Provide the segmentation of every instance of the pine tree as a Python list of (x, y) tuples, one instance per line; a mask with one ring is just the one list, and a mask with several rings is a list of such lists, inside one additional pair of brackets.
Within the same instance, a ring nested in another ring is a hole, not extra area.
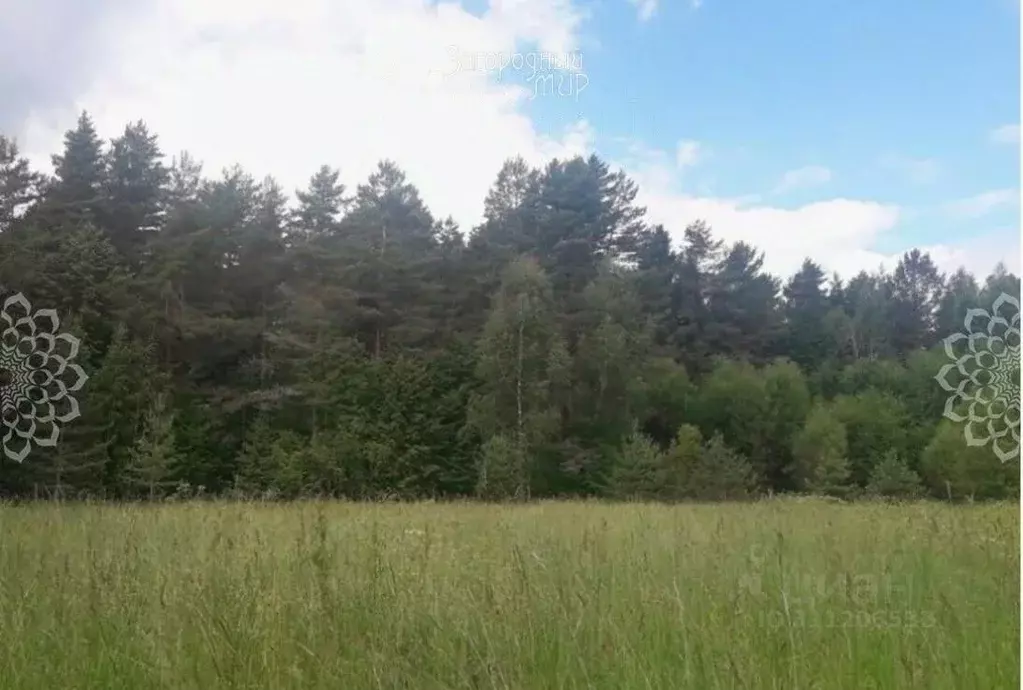
[(758, 363), (768, 361), (778, 350), (778, 341), (783, 332), (778, 302), (779, 285), (777, 279), (763, 272), (763, 255), (748, 244), (739, 242), (732, 247), (718, 265), (713, 275), (707, 300), (708, 326), (706, 333), (712, 352)]
[[(980, 289), (974, 277), (961, 267), (948, 278), (935, 315), (935, 325), (938, 338), (943, 338), (958, 332), (962, 331), (966, 314), (969, 309), (981, 307), (980, 294)], [(983, 307), (988, 308), (990, 304)]]
[(438, 245), (434, 235), (435, 221), (417, 191), (394, 161), (381, 162), (367, 182), (357, 188), (352, 209), (344, 218), (338, 233), (338, 241), (332, 244), (335, 261), (333, 268), (344, 276), (343, 292), (349, 297), (348, 312), (353, 315), (354, 332), (374, 357), (381, 358), (389, 348), (415, 347), (432, 338), (435, 325), (429, 317), (428, 298), (437, 291), (427, 280)]
[(826, 328), (825, 318), (830, 309), (827, 296), (823, 288), (825, 281), (824, 273), (820, 266), (806, 258), (799, 272), (791, 278), (784, 291), (785, 302), (784, 311), (786, 323), (787, 356), (804, 368), (814, 370), (824, 361), (830, 349), (830, 343)]
[(662, 352), (670, 351), (670, 347), (677, 325), (679, 307), (676, 290), (679, 268), (678, 258), (672, 248), (670, 235), (663, 226), (659, 225), (651, 230), (639, 234), (635, 255), (635, 273), (634, 280), (643, 311), (652, 320), (654, 342)]
[(944, 285), (944, 276), (940, 274), (929, 255), (915, 249), (903, 255), (891, 278), (891, 308), (892, 342), (898, 353), (903, 357), (910, 352), (930, 346), (934, 342), (935, 318)]
[(1003, 262), (999, 262), (995, 267), (992, 273), (986, 278), (984, 286), (979, 297), (979, 307), (987, 309), (1004, 293), (1019, 300), (1021, 291), (1020, 277), (1009, 272)]
[(894, 347), (890, 343), (891, 334), (890, 325), (891, 306), (889, 281), (882, 271), (872, 275), (862, 271), (850, 280), (845, 290), (844, 311), (848, 318), (847, 332), (852, 359), (872, 359), (894, 353)]
[(529, 250), (535, 244), (531, 233), (535, 228), (525, 221), (530, 210), (528, 203), (539, 193), (540, 177), (539, 172), (529, 167), (521, 157), (506, 160), (502, 166), (492, 187), (484, 201), (484, 222), (477, 235), (480, 240), (505, 248), (512, 257)]
[(713, 275), (721, 257), (722, 242), (713, 238), (709, 227), (702, 220), (685, 227), (683, 245), (679, 258), (678, 278), (675, 283), (675, 298), (677, 327), (674, 336), (674, 343), (687, 370), (695, 375), (704, 373), (711, 367), (712, 344), (708, 330), (710, 326), (709, 300), (712, 288)]
[(326, 236), (337, 232), (339, 220), (351, 201), (345, 197), (345, 186), (339, 182), (340, 171), (324, 165), (310, 178), (308, 190), (295, 192), (299, 204), (293, 218), (292, 229), (302, 236)]
[(21, 216), (29, 204), (37, 199), (40, 176), (31, 170), (28, 160), (21, 156), (16, 142), (0, 134), (0, 234), (10, 229), (15, 219)]
[[(634, 487), (647, 473), (664, 474), (663, 490), (627, 490), (666, 499), (739, 497), (760, 488), (846, 495), (892, 477), (889, 450), (939, 498), (1001, 498), (1018, 495), (1018, 476), (986, 447), (966, 447), (961, 426), (939, 423), (948, 395), (932, 378), (948, 362), (939, 338), (961, 331), (966, 308), (988, 309), (1003, 292), (1018, 298), (1020, 279), (1001, 265), (982, 281), (961, 270), (945, 281), (925, 252), (908, 251), (891, 273), (880, 268), (825, 285), (824, 272), (809, 258), (784, 286), (764, 269), (763, 253), (742, 242), (725, 248), (703, 221), (684, 228), (650, 225), (630, 179), (595, 156), (555, 160), (537, 169), (516, 158), (505, 162), (484, 202), (484, 223), (470, 230), (432, 212), (395, 162), (385, 161), (349, 195), (336, 169), (321, 167), (298, 194), (295, 213), (272, 176), (258, 181), (237, 165), (208, 180), (197, 161), (182, 153), (165, 169), (155, 134), (136, 121), (112, 141), (108, 155), (86, 113), (66, 135), (53, 178), (41, 182), (9, 139), (0, 138), (0, 285), (26, 294), (33, 305), (76, 316), (69, 329), (85, 346), (78, 360), (93, 377), (77, 397), (82, 416), (62, 428), (55, 448), (34, 448), (29, 463), (1, 461), (0, 491), (7, 495), (129, 495), (161, 491), (164, 463), (172, 479), (215, 494), (239, 482), (281, 496), (420, 497), (476, 494), (488, 498), (613, 494), (605, 479)], [(999, 445), (1015, 443), (1017, 412), (991, 409)], [(163, 391), (162, 415), (150, 391)], [(827, 414), (808, 410), (812, 397)]]

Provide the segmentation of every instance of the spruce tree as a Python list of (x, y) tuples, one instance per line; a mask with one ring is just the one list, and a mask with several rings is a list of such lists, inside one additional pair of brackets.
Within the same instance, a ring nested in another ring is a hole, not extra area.
[(614, 451), (607, 486), (610, 496), (621, 499), (656, 499), (664, 496), (667, 471), (664, 454), (650, 438), (633, 428), (632, 432), (625, 437), (619, 448)]
[(168, 403), (166, 394), (160, 393), (155, 396), (144, 417), (141, 430), (132, 449), (129, 463), (125, 469), (128, 484), (138, 490), (142, 490), (150, 500), (156, 498), (158, 494), (172, 484), (171, 477), (175, 469), (177, 458), (177, 451), (175, 446), (174, 413)]
[(128, 124), (121, 136), (112, 141), (105, 179), (104, 227), (111, 235), (112, 243), (130, 265), (136, 265), (142, 260), (141, 251), (146, 241), (146, 234), (158, 231), (165, 208), (169, 173), (162, 161), (163, 155), (159, 148), (156, 135), (151, 134), (143, 122)]
[(875, 466), (871, 474), (866, 489), (868, 495), (907, 499), (919, 496), (922, 489), (919, 476), (915, 472), (908, 468), (905, 462), (899, 458), (898, 454), (894, 450), (887, 452)]
[(84, 110), (78, 120), (76, 128), (67, 131), (64, 138), (64, 151), (59, 155), (51, 156), (56, 175), (48, 188), (47, 200), (56, 211), (63, 215), (97, 222), (103, 220), (102, 209), (104, 198), (103, 188), (106, 177), (106, 162), (101, 141), (90, 116)]

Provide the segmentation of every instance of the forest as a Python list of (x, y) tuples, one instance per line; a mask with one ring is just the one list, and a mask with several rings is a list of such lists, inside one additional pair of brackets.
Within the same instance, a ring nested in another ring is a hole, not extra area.
[[(396, 162), (386, 160), (355, 190), (342, 185), (339, 168), (323, 165), (293, 194), (270, 177), (258, 180), (238, 166), (209, 177), (190, 154), (167, 157), (142, 120), (107, 141), (84, 112), (53, 159), (53, 175), (34, 170), (11, 138), (0, 137), (0, 281), (4, 297), (20, 293), (37, 309), (55, 309), (63, 331), (81, 338), (77, 360), (89, 379), (74, 395), (81, 415), (62, 426), (55, 445), (35, 447), (23, 462), (0, 458), (0, 495), (8, 497), (134, 499), (212, 497), (395, 499), (595, 497), (711, 501), (796, 492), (847, 499), (870, 496), (970, 500), (1018, 498), (1019, 459), (1004, 462), (987, 446), (967, 446), (963, 426), (942, 417), (948, 395), (934, 377), (949, 360), (941, 339), (962, 330), (968, 308), (989, 308), (1002, 293), (1019, 299), (1021, 281), (999, 264), (988, 276), (941, 272), (926, 252), (908, 251), (893, 269), (834, 277), (808, 257), (795, 275), (776, 278), (763, 269), (763, 253), (745, 243), (725, 244), (704, 221), (670, 229), (648, 222), (634, 182), (596, 156), (552, 161), (536, 170), (519, 158), (506, 161), (486, 197), (482, 224), (469, 230), (432, 214)], [(1005, 413), (1018, 440), (1018, 406)]]

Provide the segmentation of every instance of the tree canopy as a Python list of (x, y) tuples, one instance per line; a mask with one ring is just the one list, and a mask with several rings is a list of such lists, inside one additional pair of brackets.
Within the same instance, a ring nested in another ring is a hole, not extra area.
[(944, 276), (925, 251), (908, 251), (894, 268), (836, 279), (809, 257), (790, 278), (769, 275), (762, 252), (747, 243), (726, 244), (703, 220), (673, 229), (649, 223), (633, 182), (595, 156), (554, 161), (534, 170), (519, 158), (505, 163), (485, 200), (483, 223), (466, 230), (430, 211), (396, 161), (382, 161), (366, 182), (348, 190), (330, 161), (313, 172), (305, 189), (286, 190), (271, 177), (259, 180), (237, 166), (209, 178), (188, 153), (167, 161), (156, 136), (139, 120), (106, 142), (84, 112), (53, 159), (53, 175), (33, 171), (12, 140), (0, 135), (0, 283), (7, 295), (20, 292), (37, 308), (52, 308), (83, 344), (78, 359), (91, 379), (77, 395), (82, 415), (64, 427), (55, 446), (35, 448), (23, 464), (0, 457), (0, 494), (155, 498), (170, 494), (322, 495), (358, 498), (595, 496), (709, 500), (740, 498), (764, 492), (809, 491), (828, 494), (997, 498), (1018, 495), (1018, 465), (990, 459), (942, 416), (948, 394), (932, 379), (947, 359), (940, 341), (961, 328), (969, 308), (988, 309), (1002, 292), (1019, 299), (1020, 280), (1000, 266), (980, 280), (963, 270)]

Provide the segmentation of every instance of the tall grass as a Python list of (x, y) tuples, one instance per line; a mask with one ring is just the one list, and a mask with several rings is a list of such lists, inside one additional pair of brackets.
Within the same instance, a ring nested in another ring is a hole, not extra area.
[(751, 504), (674, 506), (564, 502), (502, 507), (474, 504), (202, 503), (126, 506), (52, 505), (0, 506), (0, 688), (95, 689), (194, 688), (415, 688), (618, 689), (819, 688), (962, 688), (985, 690), (1019, 687), (1019, 505), (956, 506), (922, 503), (897, 506), (774, 500)]

